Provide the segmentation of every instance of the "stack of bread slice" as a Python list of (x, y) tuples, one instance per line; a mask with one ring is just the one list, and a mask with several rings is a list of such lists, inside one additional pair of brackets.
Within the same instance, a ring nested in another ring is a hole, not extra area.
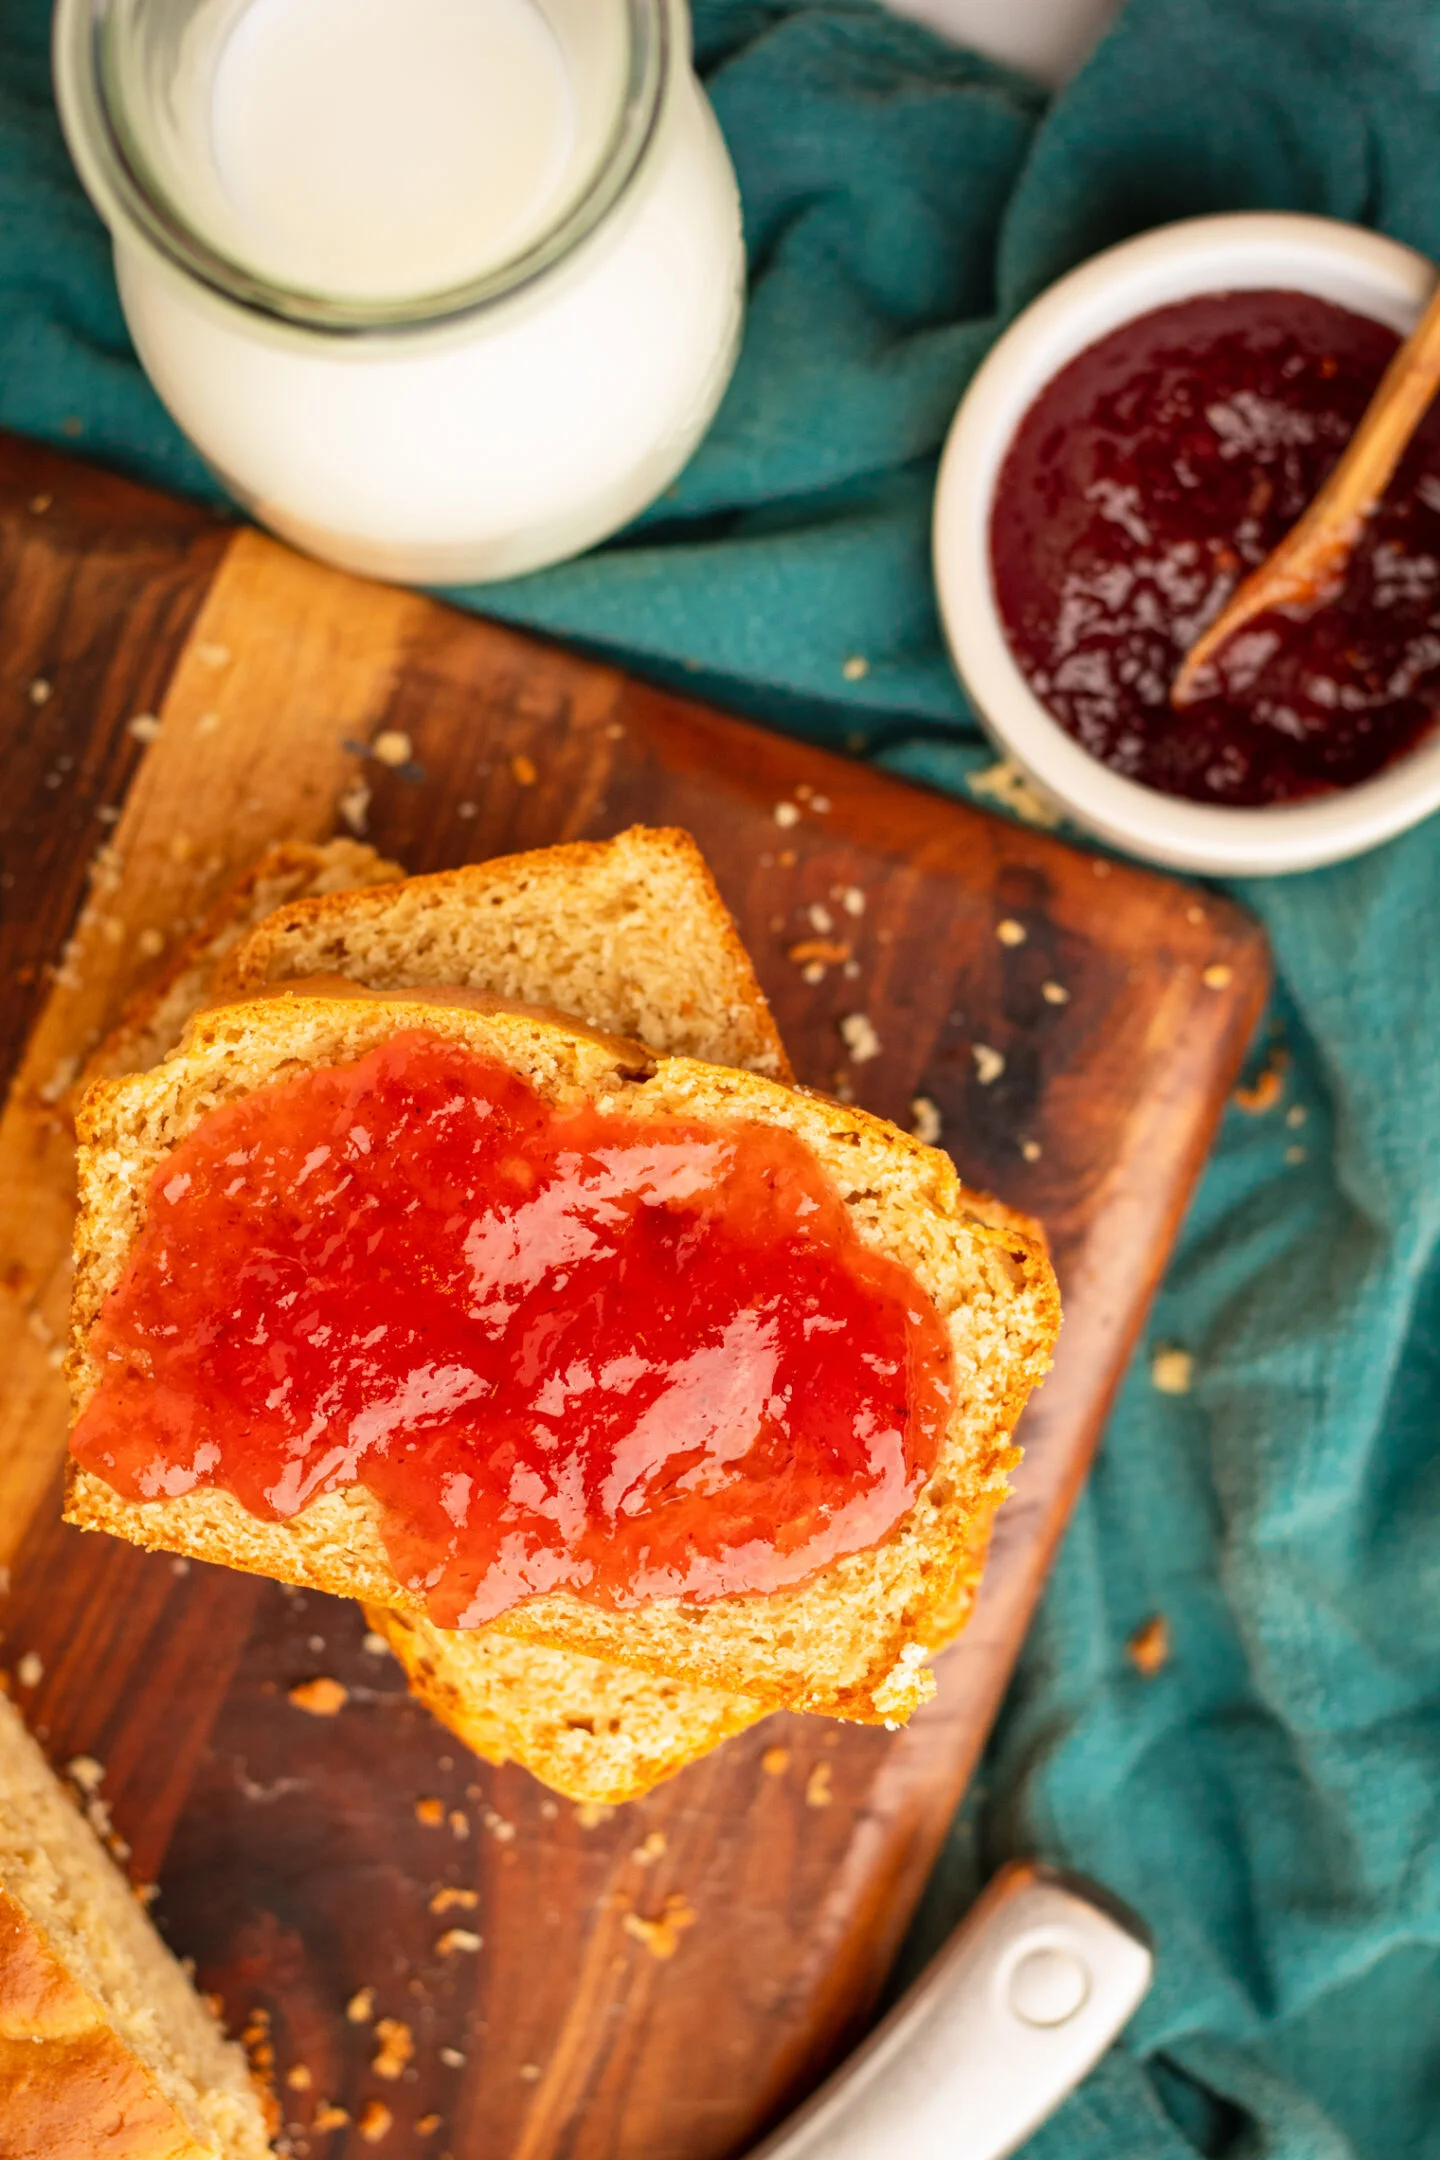
[[(83, 1526), (363, 1600), (423, 1699), (455, 1733), (492, 1762), (514, 1759), (571, 1798), (612, 1801), (631, 1797), (779, 1706), (872, 1722), (901, 1722), (933, 1687), (926, 1661), (966, 1619), (992, 1515), (1006, 1488), (1015, 1420), (1048, 1361), (1059, 1319), (1054, 1279), (1036, 1226), (961, 1186), (949, 1159), (872, 1116), (798, 1089), (752, 967), (698, 850), (684, 833), (635, 829), (605, 843), (578, 843), (407, 881), (351, 843), (278, 855), (257, 870), (100, 1056), (101, 1079), (87, 1091), (78, 1116), (81, 1199), (71, 1368), (78, 1411), (98, 1384), (89, 1333), (139, 1234), (156, 1165), (209, 1112), (301, 1067), (347, 1064), (401, 1030), (422, 1028), (497, 1058), (550, 1100), (577, 1094), (637, 1114), (755, 1121), (799, 1135), (839, 1188), (861, 1240), (904, 1261), (931, 1296), (952, 1337), (956, 1400), (937, 1463), (912, 1508), (876, 1547), (835, 1560), (797, 1588), (694, 1605), (670, 1598), (620, 1612), (563, 1591), (530, 1598), (479, 1630), (440, 1629), (390, 1568), (371, 1496), (359, 1485), (326, 1494), (287, 1522), (260, 1521), (219, 1488), (141, 1504), (123, 1499), (103, 1478), (72, 1465), (66, 1515)], [(293, 881), (284, 905), (270, 909), (280, 877)]]
[(0, 1694), (0, 2153), (8, 2160), (264, 2160), (271, 2150), (264, 2113), (239, 2048), (226, 2041), (98, 1838), (63, 1790), (11, 1704)]

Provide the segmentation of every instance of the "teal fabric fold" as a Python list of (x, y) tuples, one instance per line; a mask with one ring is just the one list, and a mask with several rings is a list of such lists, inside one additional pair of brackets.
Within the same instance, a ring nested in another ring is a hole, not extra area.
[[(1228, 1118), (1030, 1639), (980, 1781), (952, 1836), (907, 1956), (913, 1966), (1003, 1856), (1028, 1851), (1093, 1872), (1147, 1916), (1160, 1948), (1156, 1984), (1125, 2040), (1027, 2148), (1036, 2160), (1166, 2160), (1195, 2152), (1269, 2160), (1406, 2160), (1440, 2151), (1440, 872), (1436, 830), (1425, 826), (1360, 862), (1302, 878), (1236, 887), (1272, 935), (1279, 983), (1257, 1059), (1282, 1044), (1289, 1058), (1279, 1104)], [(936, 454), (954, 405), (999, 327), (1051, 279), (1099, 247), (1170, 218), (1228, 208), (1287, 207), (1359, 220), (1440, 256), (1440, 7), (1435, 0), (1135, 0), (1078, 80), (1057, 99), (863, 0), (696, 0), (696, 46), (740, 175), (753, 269), (749, 327), (735, 382), (709, 438), (668, 495), (616, 543), (554, 572), (454, 597), (594, 648), (957, 794), (988, 759), (942, 653), (929, 577), (927, 521)], [(50, 106), (43, 0), (0, 0), (0, 422), (212, 501), (215, 488), (144, 382), (125, 339), (103, 235), (72, 177)], [(1146, 1680), (1125, 1653), (1136, 1627), (1159, 1612), (1171, 1629), (1170, 1662)], [(1151, 1370), (1161, 1347), (1190, 1353), (1189, 1391), (1161, 1392)]]

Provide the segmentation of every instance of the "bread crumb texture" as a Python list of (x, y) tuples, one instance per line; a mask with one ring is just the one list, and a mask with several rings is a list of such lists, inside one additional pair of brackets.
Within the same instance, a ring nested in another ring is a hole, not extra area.
[(696, 1686), (598, 1658), (515, 1640), (489, 1628), (471, 1631), (442, 1630), (422, 1615), (369, 1608), (366, 1615), (374, 1629), (386, 1635), (406, 1669), (413, 1692), (471, 1750), (496, 1766), (516, 1760), (554, 1790), (571, 1799), (611, 1805), (639, 1797), (690, 1761), (764, 1715), (766, 1706), (746, 1696)]
[(594, 1025), (696, 1058), (737, 1065), (776, 1078), (790, 1078), (788, 1061), (744, 947), (695, 842), (684, 832), (636, 827), (609, 841), (574, 843), (344, 895), (302, 899), (276, 912), (236, 946), (216, 984), (219, 995), (245, 995), (271, 983), (337, 973), (368, 989), (473, 986), (514, 1002), (549, 1005)]
[(0, 2153), (10, 2160), (259, 2160), (271, 2152), (263, 2113), (239, 2048), (227, 2041), (146, 1918), (144, 1909), (58, 1783), (12, 1707), (0, 1697)]

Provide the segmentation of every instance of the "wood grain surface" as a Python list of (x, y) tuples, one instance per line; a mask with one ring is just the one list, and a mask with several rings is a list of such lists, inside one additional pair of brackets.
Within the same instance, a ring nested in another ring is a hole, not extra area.
[[(863, 2025), (992, 1720), (1051, 1556), (1264, 997), (1267, 961), (1254, 924), (1214, 896), (1084, 854), (416, 597), (333, 574), (256, 536), (32, 448), (0, 439), (0, 1033), (13, 1082), (0, 1131), (0, 1561), (10, 1565), (0, 1662), (57, 1764), (86, 1753), (105, 1766), (101, 1792), (135, 1880), (160, 1883), (156, 1915), (273, 2078), (289, 2151), (391, 2160), (716, 2160), (741, 2151), (809, 2087)], [(412, 1703), (352, 1606), (70, 1532), (58, 1523), (71, 1169), (64, 1095), (87, 1048), (206, 900), (268, 840), (356, 828), (418, 872), (640, 821), (686, 825), (704, 848), (750, 947), (800, 1075), (908, 1124), (917, 1096), (933, 1102), (962, 1174), (1043, 1218), (1054, 1244), (1067, 1313), (1057, 1366), (1020, 1429), (1026, 1452), (971, 1629), (941, 1662), (939, 1696), (900, 1734), (783, 1716), (769, 1719), (641, 1802), (609, 1812), (559, 1802), (517, 1769), (479, 1765)], [(827, 918), (853, 956), (810, 980), (793, 954)], [(317, 1719), (290, 1703), (293, 1686), (323, 1673), (349, 1690), (339, 1715)], [(881, 1052), (852, 1062), (838, 1024), (854, 1012), (870, 1018)], [(412, 754), (397, 768), (369, 754), (382, 729), (408, 735)]]

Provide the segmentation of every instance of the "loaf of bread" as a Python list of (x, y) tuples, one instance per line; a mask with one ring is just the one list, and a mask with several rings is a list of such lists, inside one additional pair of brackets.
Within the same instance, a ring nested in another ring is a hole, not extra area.
[(57, 1781), (12, 1705), (0, 1695), (0, 2154), (7, 2160), (261, 2160), (271, 2152), (263, 2111), (239, 2048), (226, 2041), (153, 1928), (131, 1889)]
[[(445, 968), (455, 986), (497, 994), (517, 979), (508, 953), (518, 937), (526, 947), (524, 984), (543, 1005), (554, 1007), (567, 992), (581, 923), (608, 924), (616, 945), (585, 983), (591, 1023), (617, 1033), (643, 1005), (652, 1012), (650, 1048), (669, 1052), (694, 1039), (694, 1004), (715, 1014), (703, 1038), (707, 1053), (720, 1063), (789, 1071), (766, 1002), (701, 854), (686, 834), (634, 827), (616, 840), (524, 854), (420, 881), (426, 904), (419, 907), (397, 868), (353, 842), (275, 847), (214, 906), (204, 926), (126, 1013), (91, 1065), (89, 1078), (149, 1069), (176, 1048), (193, 1014), (216, 997), (219, 966), (235, 954), (229, 981), (267, 981), (316, 911), (292, 908), (278, 926), (265, 920), (282, 903), (325, 897), (325, 959), (350, 958), (422, 978), (431, 955), (426, 929), (438, 918), (445, 922)], [(444, 1630), (416, 1618), (379, 1615), (372, 1624), (387, 1636), (417, 1695), (473, 1750), (496, 1765), (514, 1760), (573, 1800), (607, 1802), (635, 1798), (765, 1712), (750, 1699), (480, 1632)], [(673, 1018), (638, 971), (654, 969), (656, 952), (679, 936), (685, 971), (675, 982), (676, 1003), (692, 1009)], [(361, 911), (336, 896), (379, 884), (388, 888)], [(558, 904), (548, 919), (532, 901), (521, 922), (520, 901), (538, 891)], [(265, 935), (243, 942), (264, 921)]]
[[(635, 1119), (680, 1117), (767, 1126), (797, 1135), (832, 1180), (862, 1244), (900, 1260), (927, 1292), (951, 1337), (954, 1400), (937, 1461), (914, 1506), (876, 1546), (836, 1559), (798, 1587), (697, 1605), (667, 1598), (618, 1612), (566, 1591), (531, 1597), (492, 1623), (504, 1635), (783, 1706), (872, 1721), (902, 1720), (933, 1687), (924, 1662), (944, 1634), (976, 1531), (1005, 1489), (1013, 1427), (1030, 1389), (1047, 1367), (1060, 1313), (1044, 1244), (1010, 1217), (991, 1218), (963, 1192), (949, 1159), (877, 1119), (750, 1073), (649, 1054), (529, 1013), (478, 1012), (442, 1002), (319, 994), (298, 985), (293, 993), (199, 1015), (178, 1052), (153, 1072), (92, 1087), (78, 1117), (81, 1198), (71, 1368), (78, 1412), (100, 1381), (89, 1338), (101, 1305), (126, 1268), (159, 1163), (209, 1113), (301, 1068), (351, 1064), (397, 1033), (416, 1030), (464, 1045), (516, 1073), (546, 1101), (586, 1099)], [(327, 1493), (288, 1521), (260, 1520), (222, 1489), (200, 1488), (168, 1501), (129, 1502), (97, 1474), (72, 1466), (66, 1515), (78, 1524), (426, 1617), (418, 1597), (390, 1569), (372, 1496), (358, 1484)]]

